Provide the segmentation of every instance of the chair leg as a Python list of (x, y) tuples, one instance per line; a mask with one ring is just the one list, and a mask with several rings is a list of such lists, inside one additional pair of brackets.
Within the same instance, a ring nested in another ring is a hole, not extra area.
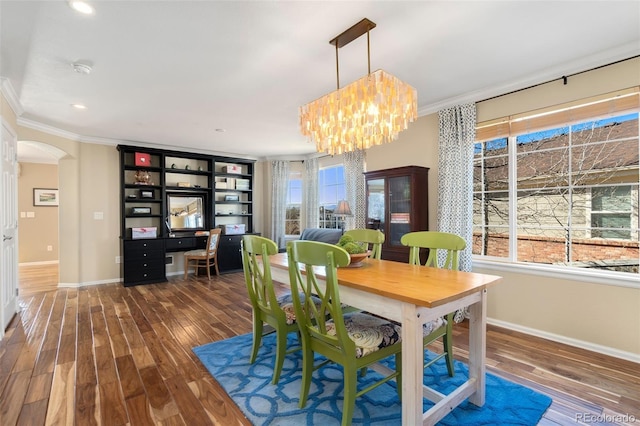
[(280, 328), (276, 330), (277, 347), (276, 345), (276, 356), (273, 375), (272, 384), (277, 384), (279, 380), (283, 366), (284, 360), (286, 355), (287, 345), (287, 334), (285, 330)]
[(187, 258), (185, 258), (184, 273), (184, 279), (186, 280), (188, 276), (188, 269), (190, 260)]
[(211, 266), (208, 259), (205, 261), (206, 265), (208, 279), (210, 282), (211, 278), (211, 274), (210, 269)]
[(218, 276), (220, 275), (218, 267), (217, 258), (217, 256), (214, 260), (215, 264), (214, 262), (216, 274)]
[(300, 408), (304, 408), (306, 405), (312, 377), (313, 371), (314, 358), (314, 354), (312, 350), (305, 348), (309, 345), (302, 341), (302, 351), (303, 357), (302, 364), (302, 378), (300, 395), (299, 406)]
[(395, 353), (396, 370), (399, 374), (396, 378), (397, 390), (398, 396), (401, 402), (402, 400), (402, 356), (401, 352), (396, 354)]
[(253, 342), (252, 351), (250, 357), (250, 363), (252, 364), (255, 362), (261, 343), (263, 328), (263, 320), (254, 317), (253, 324)]
[(447, 321), (446, 332), (443, 337), (443, 349), (446, 353), (445, 358), (446, 360), (448, 373), (450, 377), (454, 377), (454, 364), (452, 342), (452, 331), (453, 315), (449, 314), (447, 317)]
[(355, 407), (355, 401), (357, 390), (357, 380), (358, 372), (353, 365), (350, 366), (344, 365), (344, 392), (343, 403), (342, 426), (348, 426), (351, 424)]

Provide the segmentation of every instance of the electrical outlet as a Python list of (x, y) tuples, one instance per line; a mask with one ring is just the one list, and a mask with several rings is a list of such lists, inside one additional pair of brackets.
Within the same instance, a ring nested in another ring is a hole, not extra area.
[(52, 245), (47, 245), (47, 251), (53, 251), (53, 249)]
[(115, 262), (116, 264), (120, 264), (121, 262), (121, 256), (116, 256), (115, 258)]

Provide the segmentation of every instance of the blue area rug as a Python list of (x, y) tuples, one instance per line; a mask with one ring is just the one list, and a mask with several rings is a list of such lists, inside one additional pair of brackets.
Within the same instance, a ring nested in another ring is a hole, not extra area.
[[(251, 333), (193, 348), (193, 350), (212, 375), (222, 386), (254, 425), (339, 425), (341, 421), (342, 405), (342, 367), (330, 363), (314, 373), (307, 406), (303, 409), (298, 408), (301, 374), (301, 351), (287, 355), (278, 386), (271, 383), (275, 350), (275, 334), (265, 336), (255, 364), (248, 363), (252, 342)], [(438, 425), (536, 425), (551, 403), (550, 398), (525, 387), (487, 373), (486, 384), (486, 404), (480, 408), (466, 401), (440, 421)], [(390, 381), (357, 399), (352, 425), (401, 425), (401, 404), (397, 395), (395, 381)], [(448, 394), (468, 378), (468, 367), (464, 364), (455, 360), (455, 377), (448, 377), (444, 358), (425, 370), (424, 383), (444, 394)], [(370, 369), (367, 375), (359, 380), (358, 389), (362, 389), (380, 375)], [(297, 336), (292, 332), (289, 337), (289, 345), (297, 344)], [(390, 357), (382, 362), (390, 367), (394, 368), (394, 358)], [(434, 404), (424, 398), (424, 411)], [(434, 355), (427, 351), (426, 358)]]

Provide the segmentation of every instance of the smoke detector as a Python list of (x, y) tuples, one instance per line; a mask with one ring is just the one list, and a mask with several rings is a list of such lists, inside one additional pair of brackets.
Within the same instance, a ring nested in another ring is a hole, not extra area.
[(80, 73), (78, 74), (83, 74), (87, 75), (91, 73), (92, 69), (93, 68), (89, 65), (84, 63), (78, 62), (76, 62), (71, 64), (75, 72)]

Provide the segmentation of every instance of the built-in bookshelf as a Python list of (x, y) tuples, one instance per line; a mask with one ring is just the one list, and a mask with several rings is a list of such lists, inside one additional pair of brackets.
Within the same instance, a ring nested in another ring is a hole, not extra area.
[(166, 280), (165, 261), (167, 252), (183, 251), (203, 247), (207, 239), (195, 234), (217, 227), (223, 228), (223, 237), (220, 242), (218, 257), (220, 272), (236, 270), (241, 266), (240, 252), (236, 248), (243, 233), (253, 233), (253, 183), (254, 161), (244, 159), (130, 146), (120, 145), (121, 185), (121, 228), (123, 277), (125, 285), (134, 285)]

